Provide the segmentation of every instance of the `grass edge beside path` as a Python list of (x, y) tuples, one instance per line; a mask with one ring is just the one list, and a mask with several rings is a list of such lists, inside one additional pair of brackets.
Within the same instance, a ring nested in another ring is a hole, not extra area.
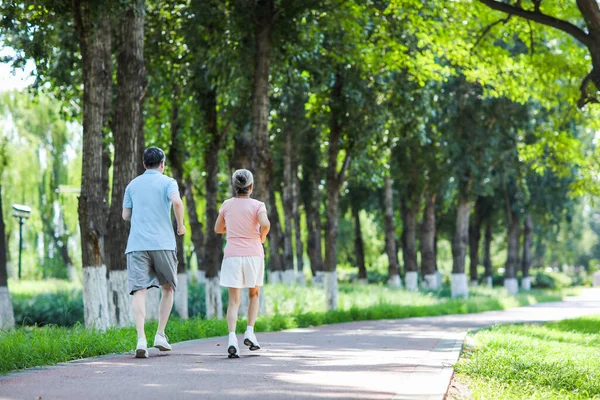
[(600, 398), (600, 382), (597, 378), (600, 374), (600, 315), (592, 315), (542, 324), (519, 324), (496, 326), (469, 335), (469, 339), (455, 368), (454, 382), (458, 383), (452, 397), (456, 399), (469, 398), (536, 399), (566, 399), (570, 400)]
[[(22, 327), (6, 332), (0, 332), (0, 374), (27, 368), (53, 365), (63, 362), (115, 353), (128, 352), (134, 350), (136, 334), (134, 327), (122, 328), (112, 328), (105, 332), (85, 329), (81, 324), (71, 328), (51, 326), (41, 327)], [(569, 294), (573, 294), (572, 290), (560, 291), (535, 291), (515, 296), (505, 296), (501, 290), (496, 297), (480, 296), (464, 299), (441, 299), (438, 304), (404, 306), (398, 305), (379, 304), (363, 308), (352, 307), (346, 310), (300, 313), (288, 315), (277, 315), (259, 318), (255, 326), (256, 332), (272, 332), (295, 328), (301, 328), (346, 322), (462, 314), (499, 310), (545, 302), (559, 301)], [(215, 337), (228, 335), (226, 320), (204, 320), (196, 318), (185, 320), (172, 319), (168, 322), (167, 333), (172, 343), (189, 340)], [(156, 329), (156, 322), (146, 323), (147, 337), (152, 338)], [(239, 321), (237, 330), (240, 334), (246, 330), (246, 321)]]

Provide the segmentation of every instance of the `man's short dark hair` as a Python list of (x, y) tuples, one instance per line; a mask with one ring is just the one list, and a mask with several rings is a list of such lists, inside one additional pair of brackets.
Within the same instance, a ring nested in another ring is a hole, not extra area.
[(145, 166), (150, 169), (159, 167), (160, 163), (165, 160), (165, 153), (160, 148), (154, 147), (150, 147), (145, 150), (143, 156), (143, 161)]

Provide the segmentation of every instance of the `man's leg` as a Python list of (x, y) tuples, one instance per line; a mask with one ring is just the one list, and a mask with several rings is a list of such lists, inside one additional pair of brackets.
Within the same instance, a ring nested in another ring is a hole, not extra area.
[(135, 321), (136, 328), (138, 339), (146, 339), (144, 328), (145, 317), (146, 313), (146, 308), (145, 304), (146, 298), (146, 289), (141, 289), (134, 292), (133, 296), (132, 305), (132, 309)]
[(163, 284), (162, 287), (162, 296), (159, 307), (159, 317), (157, 333), (162, 336), (165, 336), (165, 328), (172, 309), (174, 297), (174, 292), (172, 286), (169, 284)]

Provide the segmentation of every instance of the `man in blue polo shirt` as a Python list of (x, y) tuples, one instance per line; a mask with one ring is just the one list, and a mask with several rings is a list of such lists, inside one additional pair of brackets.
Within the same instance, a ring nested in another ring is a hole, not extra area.
[(165, 167), (165, 154), (161, 149), (154, 147), (144, 150), (143, 161), (146, 172), (130, 182), (125, 191), (122, 218), (132, 222), (126, 250), (129, 291), (133, 297), (132, 306), (138, 338), (136, 350), (136, 358), (148, 358), (147, 342), (144, 330), (146, 291), (152, 287), (162, 287), (162, 297), (160, 302), (158, 327), (153, 346), (162, 351), (170, 351), (171, 347), (164, 332), (173, 304), (174, 291), (177, 284), (177, 260), (175, 236), (171, 219), (171, 208), (173, 204), (177, 225), (177, 235), (183, 235), (186, 230), (183, 217), (184, 208), (175, 179), (163, 175)]

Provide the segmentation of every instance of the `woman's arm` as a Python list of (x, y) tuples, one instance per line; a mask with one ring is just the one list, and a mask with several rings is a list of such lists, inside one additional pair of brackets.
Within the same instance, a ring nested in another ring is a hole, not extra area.
[(260, 226), (260, 233), (261, 243), (265, 243), (267, 234), (269, 233), (270, 229), (270, 222), (268, 218), (266, 210), (258, 214), (258, 218)]
[(222, 234), (226, 233), (226, 227), (225, 220), (222, 214), (220, 212), (219, 215), (215, 224), (214, 231), (218, 234)]

